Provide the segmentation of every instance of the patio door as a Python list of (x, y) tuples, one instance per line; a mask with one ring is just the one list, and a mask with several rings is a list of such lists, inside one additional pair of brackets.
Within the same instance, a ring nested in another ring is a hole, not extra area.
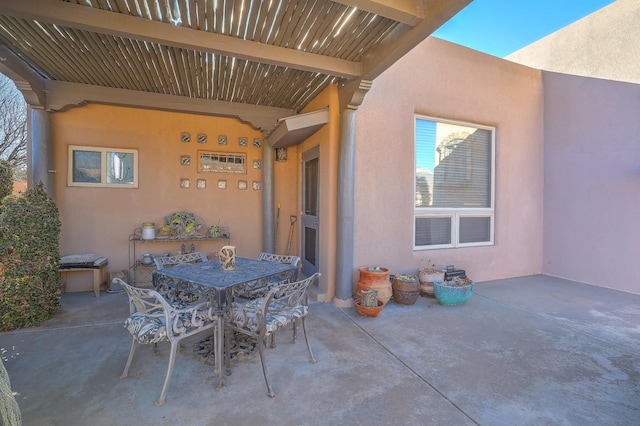
[(303, 171), (301, 230), (301, 248), (302, 270), (303, 274), (308, 277), (319, 271), (318, 256), (319, 258), (319, 241), (318, 237), (319, 227), (319, 147), (317, 146), (303, 154)]

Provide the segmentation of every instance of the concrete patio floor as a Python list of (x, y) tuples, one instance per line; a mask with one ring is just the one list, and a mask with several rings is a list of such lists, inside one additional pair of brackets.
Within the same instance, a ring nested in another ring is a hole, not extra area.
[(62, 309), (38, 327), (0, 334), (0, 352), (22, 411), (23, 425), (410, 425), (502, 425), (640, 425), (640, 296), (539, 275), (477, 283), (473, 296), (465, 306), (445, 307), (432, 298), (421, 297), (415, 305), (403, 306), (390, 302), (377, 318), (359, 317), (354, 308), (339, 309), (328, 303), (313, 303), (307, 325), (317, 365), (310, 364), (303, 339), (292, 346), (289, 331), (278, 333), (278, 346), (265, 352), (271, 383), (278, 396), (267, 398), (258, 355), (236, 362), (223, 390), (217, 391), (213, 368), (194, 359), (192, 346), (187, 344), (177, 358), (165, 406), (155, 407), (168, 362), (168, 345), (161, 346), (161, 356), (153, 356), (151, 346), (140, 346), (127, 379), (119, 379), (130, 347), (130, 335), (121, 325), (128, 314), (127, 295), (102, 293), (99, 299), (90, 292), (63, 294)]

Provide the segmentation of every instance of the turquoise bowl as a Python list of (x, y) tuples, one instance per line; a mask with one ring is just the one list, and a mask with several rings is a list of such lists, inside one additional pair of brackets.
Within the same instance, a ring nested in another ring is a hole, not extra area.
[(470, 284), (462, 286), (454, 286), (446, 285), (445, 282), (434, 282), (433, 285), (435, 297), (441, 305), (461, 305), (471, 298), (473, 292), (474, 280)]

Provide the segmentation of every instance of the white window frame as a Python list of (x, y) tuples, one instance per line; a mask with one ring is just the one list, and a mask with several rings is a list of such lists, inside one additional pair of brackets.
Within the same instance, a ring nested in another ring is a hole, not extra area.
[[(495, 160), (496, 156), (495, 149), (495, 142), (496, 128), (492, 126), (482, 125), (475, 123), (444, 119), (437, 117), (429, 116), (418, 114), (414, 114), (414, 157), (413, 198), (415, 201), (416, 175), (416, 157), (417, 153), (415, 137), (416, 135), (416, 120), (418, 119), (436, 122), (477, 128), (491, 131), (491, 156), (490, 163), (491, 167), (490, 200), (490, 207), (486, 208), (444, 208), (422, 207), (414, 207), (413, 232), (413, 250), (432, 250), (436, 249), (490, 246), (494, 245), (495, 227)], [(416, 245), (416, 219), (421, 218), (445, 218), (447, 217), (451, 218), (451, 244), (427, 245)], [(473, 218), (471, 217), (489, 218), (489, 241), (466, 243), (459, 243), (460, 218)]]
[[(138, 149), (130, 149), (106, 147), (81, 146), (75, 145), (69, 145), (68, 156), (68, 164), (67, 185), (71, 187), (95, 187), (114, 188), (131, 189), (138, 188)], [(101, 182), (82, 182), (74, 181), (74, 151), (84, 151), (97, 152), (101, 154), (100, 170)], [(133, 177), (132, 182), (122, 183), (108, 183), (107, 180), (108, 173), (107, 166), (108, 163), (107, 154), (111, 152), (133, 154)]]

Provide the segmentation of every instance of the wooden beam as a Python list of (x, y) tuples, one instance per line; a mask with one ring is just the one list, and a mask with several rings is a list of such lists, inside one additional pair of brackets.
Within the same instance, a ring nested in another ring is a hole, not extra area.
[(310, 53), (282, 47), (255, 42), (165, 23), (143, 19), (128, 15), (56, 0), (32, 0), (28, 1), (0, 0), (0, 14), (25, 19), (34, 20), (119, 37), (136, 39), (168, 46), (191, 50), (196, 50), (290, 68), (347, 78), (359, 77), (361, 69), (360, 63)]
[(64, 111), (73, 107), (94, 103), (179, 112), (215, 116), (232, 117), (248, 124), (259, 130), (268, 131), (276, 126), (278, 119), (295, 114), (295, 110), (210, 100), (122, 89), (110, 88), (77, 83), (70, 83), (46, 80), (47, 104), (45, 108), (49, 111)]
[(426, 17), (419, 25), (412, 27), (405, 25), (400, 25), (383, 41), (369, 52), (362, 60), (362, 80), (373, 80), (416, 46), (427, 38), (437, 29), (473, 1), (471, 0), (427, 0)]
[(333, 0), (334, 2), (353, 7), (411, 26), (417, 26), (425, 17), (423, 0)]
[(23, 61), (5, 46), (0, 46), (0, 72), (12, 80), (23, 95), (26, 101), (32, 108), (39, 109), (44, 108), (46, 96), (44, 90), (45, 84), (45, 80)]

